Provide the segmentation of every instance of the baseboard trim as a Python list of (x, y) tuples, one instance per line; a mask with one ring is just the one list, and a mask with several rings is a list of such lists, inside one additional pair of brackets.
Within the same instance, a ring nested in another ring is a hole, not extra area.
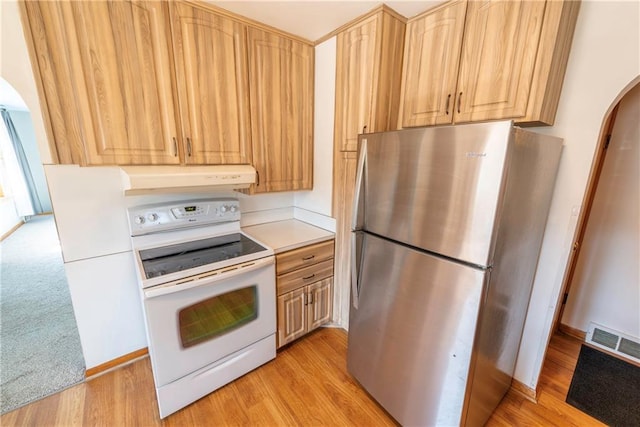
[(517, 394), (532, 402), (537, 404), (537, 393), (536, 389), (532, 389), (527, 386), (514, 378), (512, 379), (511, 388), (512, 391)]
[(148, 355), (148, 349), (149, 348), (145, 347), (112, 360), (100, 365), (87, 369), (85, 374), (86, 380), (114, 369), (121, 367), (125, 365), (133, 362), (139, 359)]
[(564, 324), (560, 323), (558, 327), (559, 330), (565, 334), (578, 339), (582, 341), (586, 341), (586, 332), (569, 326)]
[(3, 241), (18, 229), (23, 225), (26, 223), (22, 220), (15, 225), (9, 230), (1, 236), (0, 237), (0, 242)]

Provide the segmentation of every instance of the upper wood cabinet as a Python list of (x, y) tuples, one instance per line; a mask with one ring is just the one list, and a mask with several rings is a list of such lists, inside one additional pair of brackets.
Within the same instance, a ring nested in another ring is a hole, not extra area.
[(254, 28), (248, 28), (250, 97), (251, 103), (251, 134), (254, 165), (258, 174), (257, 182), (252, 188), (256, 193), (277, 191), (311, 189), (313, 176), (313, 93), (314, 49), (312, 45), (285, 37), (275, 33)]
[(335, 287), (341, 289), (347, 289), (351, 279), (350, 260), (350, 240), (351, 218), (356, 172), (358, 134), (391, 130), (397, 127), (400, 102), (400, 88), (402, 68), (402, 55), (405, 38), (405, 19), (386, 6), (381, 6), (337, 34), (335, 122), (334, 120), (333, 215), (336, 219), (336, 231), (335, 258), (341, 261), (335, 264)]
[(465, 0), (459, 0), (448, 3), (425, 15), (412, 21), (407, 25), (403, 74), (402, 97), (402, 127), (431, 125), (451, 123), (452, 119), (454, 99), (456, 88), (465, 17), (467, 5)]
[(173, 2), (170, 7), (173, 34), (176, 76), (182, 125), (182, 138), (184, 142), (186, 163), (203, 164), (245, 164), (251, 162), (246, 36), (246, 26), (241, 23), (213, 13), (209, 10), (189, 3)]
[(251, 162), (246, 57), (245, 25), (192, 4), (174, 2), (170, 5), (164, 2), (129, 0), (125, 1), (76, 2), (23, 2), (30, 31), (26, 31), (35, 50), (34, 61), (42, 86), (44, 115), (50, 127), (50, 138), (54, 143), (58, 162), (86, 165), (143, 165), (188, 163), (197, 164), (246, 164)]
[(580, 2), (568, 1), (502, 1), (498, 0), (468, 1), (457, 0), (445, 4), (410, 20), (407, 25), (407, 43), (405, 49), (402, 92), (402, 110), (400, 124), (404, 127), (510, 118), (523, 125), (553, 124)]
[(357, 151), (357, 135), (363, 133), (390, 130), (395, 128), (398, 115), (400, 78), (405, 25), (403, 20), (387, 8), (384, 7), (337, 35), (337, 55), (335, 129), (336, 151)]
[(26, 10), (31, 30), (26, 36), (31, 36), (35, 50), (32, 63), (37, 67), (41, 78), (36, 80), (44, 96), (41, 102), (51, 141), (55, 143), (55, 156), (60, 163), (72, 163), (96, 165), (109, 164), (176, 164), (180, 162), (175, 139), (177, 134), (176, 115), (171, 76), (170, 39), (166, 23), (167, 15), (161, 2), (131, 1), (127, 2), (20, 2)]

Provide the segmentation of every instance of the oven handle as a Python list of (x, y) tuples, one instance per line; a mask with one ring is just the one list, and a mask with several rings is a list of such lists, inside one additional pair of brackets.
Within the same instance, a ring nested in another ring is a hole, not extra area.
[(198, 287), (207, 285), (240, 275), (248, 272), (257, 270), (266, 267), (275, 263), (275, 257), (271, 256), (257, 260), (244, 263), (234, 266), (235, 268), (230, 267), (227, 271), (223, 271), (216, 274), (206, 273), (202, 274), (192, 280), (175, 283), (170, 283), (153, 287), (152, 288), (143, 290), (145, 299), (148, 299), (164, 295), (171, 294)]

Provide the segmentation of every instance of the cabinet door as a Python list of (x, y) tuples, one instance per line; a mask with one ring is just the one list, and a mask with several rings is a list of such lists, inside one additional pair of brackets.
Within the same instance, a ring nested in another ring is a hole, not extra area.
[(521, 117), (525, 115), (531, 87), (545, 6), (544, 1), (514, 1), (487, 0), (483, 1), (470, 1), (468, 6), (457, 93), (455, 122), (462, 122)]
[(246, 164), (251, 163), (247, 72), (245, 26), (228, 18), (217, 15), (210, 10), (186, 3), (172, 2), (171, 7), (171, 18), (174, 35), (174, 49), (180, 108), (183, 130), (182, 136), (186, 163), (199, 164)]
[(407, 25), (403, 74), (401, 110), (401, 127), (407, 127), (452, 123), (459, 62), (459, 55), (462, 44), (466, 7), (466, 1), (460, 0), (448, 3), (411, 21)]
[(313, 165), (313, 78), (314, 51), (312, 46), (280, 35), (253, 28), (248, 28), (249, 56), (249, 69), (251, 112), (251, 129), (254, 165), (258, 173), (258, 179), (252, 190), (259, 193), (263, 192), (312, 189)]
[(307, 299), (306, 294), (306, 287), (304, 287), (282, 295), (278, 297), (278, 323), (277, 328), (278, 348), (298, 338), (307, 332), (307, 324), (306, 315), (307, 310), (306, 303)]
[(379, 15), (374, 15), (357, 26), (346, 31), (339, 33), (337, 37), (337, 59), (335, 125), (335, 139), (340, 142), (340, 151), (356, 151), (358, 134), (373, 130), (371, 120), (375, 102), (374, 93), (374, 76), (378, 67), (377, 60), (376, 38), (378, 33)]
[(333, 288), (333, 278), (328, 278), (308, 286), (307, 289), (308, 294), (307, 317), (308, 326), (307, 327), (307, 331), (309, 332), (330, 321), (332, 316)]
[[(76, 80), (72, 85), (85, 85), (78, 91), (77, 104), (78, 112), (85, 125), (84, 141), (87, 163), (91, 165), (110, 164), (176, 164), (180, 162), (174, 138), (177, 134), (171, 75), (172, 66), (169, 47), (170, 38), (164, 2), (140, 1), (114, 1), (88, 2), (68, 2), (72, 10), (75, 31), (67, 33), (70, 38), (68, 42)], [(77, 55), (73, 51), (76, 42), (78, 49)]]

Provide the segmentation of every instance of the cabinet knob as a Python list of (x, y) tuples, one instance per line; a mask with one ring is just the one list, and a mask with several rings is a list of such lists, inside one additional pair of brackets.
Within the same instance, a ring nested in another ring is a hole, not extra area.
[(176, 137), (174, 137), (172, 138), (173, 142), (173, 151), (174, 157), (176, 157), (178, 156), (177, 143)]
[(190, 136), (186, 138), (187, 144), (187, 154), (190, 158), (192, 155), (192, 148)]
[(367, 129), (367, 125), (364, 125), (362, 130), (362, 134), (365, 134)]
[(464, 92), (460, 92), (458, 98), (457, 113), (460, 113), (461, 111), (461, 100), (463, 93)]
[(446, 105), (445, 109), (446, 115), (449, 115), (449, 109), (451, 94), (448, 94), (447, 98)]

